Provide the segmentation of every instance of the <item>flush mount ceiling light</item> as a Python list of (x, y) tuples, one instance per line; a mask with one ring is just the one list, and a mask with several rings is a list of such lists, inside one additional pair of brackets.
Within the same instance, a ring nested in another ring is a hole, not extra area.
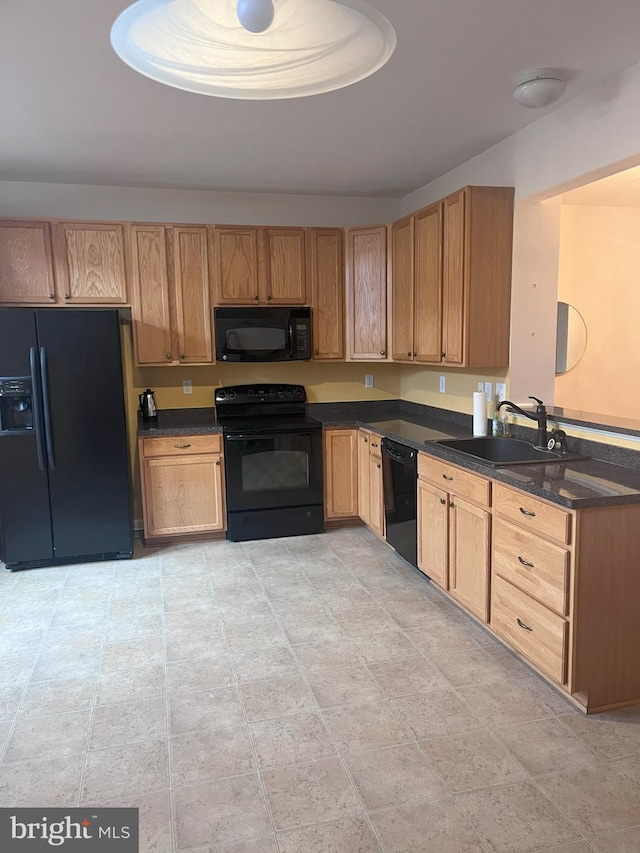
[(539, 108), (547, 106), (558, 100), (564, 92), (566, 87), (565, 75), (558, 69), (552, 68), (539, 68), (522, 71), (518, 74), (516, 80), (517, 84), (513, 94), (515, 100), (522, 105), (529, 108)]
[(342, 88), (370, 76), (387, 62), (396, 47), (396, 33), (386, 18), (362, 0), (139, 0), (119, 15), (111, 29), (111, 43), (119, 57), (138, 72), (159, 82), (192, 92), (236, 99), (280, 99), (307, 96)]

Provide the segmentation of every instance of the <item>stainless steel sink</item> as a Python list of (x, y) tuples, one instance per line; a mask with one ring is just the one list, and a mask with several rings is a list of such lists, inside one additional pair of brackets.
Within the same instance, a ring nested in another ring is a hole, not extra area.
[(538, 449), (528, 442), (519, 439), (509, 438), (478, 437), (465, 439), (446, 439), (433, 442), (455, 452), (474, 459), (492, 467), (505, 467), (519, 465), (531, 465), (557, 463), (582, 460), (589, 458), (579, 454), (569, 453), (562, 454), (552, 451)]

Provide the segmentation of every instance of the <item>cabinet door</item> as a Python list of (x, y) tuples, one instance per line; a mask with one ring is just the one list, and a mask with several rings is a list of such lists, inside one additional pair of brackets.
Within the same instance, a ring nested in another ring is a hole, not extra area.
[(165, 235), (165, 228), (161, 226), (132, 225), (130, 231), (132, 278), (133, 284), (132, 312), (136, 360), (139, 365), (172, 362), (170, 316)]
[(454, 495), (451, 499), (453, 505), (450, 509), (450, 575), (449, 580), (451, 594), (472, 613), (483, 621), (488, 622), (489, 579), (490, 513)]
[(369, 458), (370, 480), (370, 528), (382, 538), (385, 534), (385, 514), (383, 480), (382, 461), (379, 456), (371, 454)]
[(417, 505), (418, 521), (418, 568), (422, 571), (435, 583), (444, 589), (448, 589), (448, 559), (449, 545), (448, 526), (449, 511), (448, 507), (449, 499), (448, 493), (418, 479), (418, 501)]
[(415, 240), (414, 261), (414, 348), (416, 361), (427, 363), (440, 363), (442, 350), (442, 287), (443, 207), (442, 203), (437, 203), (417, 213), (414, 218), (415, 222), (414, 235)]
[(258, 263), (258, 229), (250, 227), (219, 226), (214, 228), (214, 266), (215, 300), (217, 304), (252, 304), (259, 301)]
[(266, 288), (265, 301), (271, 304), (302, 305), (307, 304), (306, 280), (305, 233), (303, 228), (264, 229), (265, 276)]
[(55, 302), (56, 295), (52, 259), (50, 227), (46, 222), (5, 221), (0, 222), (0, 303), (19, 304), (51, 304)]
[(464, 359), (465, 255), (465, 192), (461, 191), (444, 200), (443, 245), (443, 311), (442, 330), (444, 363), (463, 364)]
[(392, 357), (394, 361), (412, 361), (414, 356), (414, 217), (407, 217), (394, 223), (391, 227), (391, 280), (392, 302)]
[(348, 355), (350, 359), (379, 360), (387, 360), (387, 231), (385, 226), (374, 228), (350, 229), (347, 233), (348, 342)]
[(367, 526), (371, 526), (371, 491), (370, 478), (371, 474), (370, 465), (370, 446), (371, 434), (364, 430), (358, 430), (358, 515)]
[(310, 278), (313, 332), (314, 360), (344, 360), (344, 266), (343, 233), (342, 229), (310, 229), (307, 235), (308, 259), (308, 273)]
[(358, 470), (357, 459), (358, 451), (357, 430), (353, 429), (345, 430), (327, 430), (324, 434), (325, 504), (325, 519), (352, 518), (358, 516), (358, 485), (357, 474)]
[(169, 457), (145, 460), (144, 467), (146, 518), (145, 536), (150, 537), (223, 530), (225, 526), (223, 490), (222, 461), (219, 455), (197, 456)]
[(117, 223), (69, 223), (61, 222), (54, 225), (54, 256), (57, 278), (62, 295), (66, 303), (91, 304), (121, 304), (127, 302), (124, 244), (124, 226)]
[(172, 230), (172, 242), (179, 358), (182, 363), (209, 363), (213, 360), (210, 295), (207, 253), (207, 239), (206, 228), (202, 227), (189, 228), (176, 226)]

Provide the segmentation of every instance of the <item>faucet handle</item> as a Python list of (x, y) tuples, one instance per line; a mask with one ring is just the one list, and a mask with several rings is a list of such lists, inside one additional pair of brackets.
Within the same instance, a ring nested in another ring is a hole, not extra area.
[(529, 398), (530, 399), (534, 400), (537, 404), (541, 406), (544, 405), (543, 401), (536, 397), (530, 395)]

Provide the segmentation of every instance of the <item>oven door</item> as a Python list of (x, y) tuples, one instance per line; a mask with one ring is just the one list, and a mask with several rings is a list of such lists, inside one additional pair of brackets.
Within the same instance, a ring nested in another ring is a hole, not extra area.
[(225, 435), (225, 463), (228, 512), (249, 510), (294, 507), (322, 504), (323, 498), (322, 469), (322, 431), (317, 429), (292, 432), (275, 431), (271, 433)]

